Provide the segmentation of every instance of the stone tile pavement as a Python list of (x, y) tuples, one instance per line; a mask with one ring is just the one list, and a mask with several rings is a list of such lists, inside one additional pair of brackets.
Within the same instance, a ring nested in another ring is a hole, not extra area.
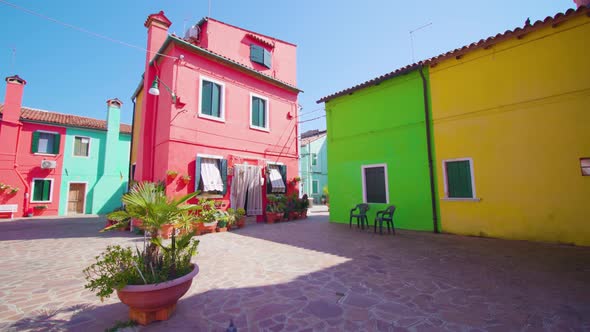
[[(173, 318), (138, 329), (142, 331), (224, 331), (232, 318), (240, 331), (590, 331), (590, 248), (585, 248), (403, 231), (395, 236), (382, 236), (327, 222), (327, 213), (319, 207), (307, 220), (267, 225), (251, 225), (236, 232), (203, 235), (196, 260), (201, 270), (188, 294), (181, 299)], [(0, 223), (0, 331), (101, 331), (127, 318), (127, 309), (114, 297), (103, 303), (85, 288), (82, 271), (105, 246), (115, 243), (140, 245), (143, 239), (126, 233), (97, 233), (105, 221), (99, 218), (30, 220)]]

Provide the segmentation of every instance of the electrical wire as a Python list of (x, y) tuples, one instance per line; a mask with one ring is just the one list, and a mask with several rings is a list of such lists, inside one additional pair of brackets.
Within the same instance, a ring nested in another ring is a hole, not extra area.
[(53, 18), (36, 12), (20, 6), (14, 4), (4, 0), (0, 0), (0, 2), (15, 9), (22, 11), (31, 15), (39, 17), (49, 21), (69, 28), (86, 34), (125, 46), (161, 56), (176, 59), (178, 58), (161, 53), (150, 51), (143, 47), (135, 45), (94, 32)]

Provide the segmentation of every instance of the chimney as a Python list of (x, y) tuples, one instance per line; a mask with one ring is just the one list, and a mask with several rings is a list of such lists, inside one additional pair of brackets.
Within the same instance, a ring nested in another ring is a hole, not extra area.
[(116, 98), (107, 100), (107, 132), (105, 146), (106, 146), (104, 162), (104, 173), (108, 175), (116, 175), (117, 166), (115, 160), (117, 156), (116, 155), (119, 151), (119, 142), (120, 120), (120, 110), (123, 103), (119, 99)]
[(590, 8), (590, 0), (574, 0), (577, 6), (577, 8), (584, 6), (588, 8)]
[(21, 111), (23, 91), (26, 84), (26, 81), (17, 75), (16, 75), (5, 78), (7, 84), (5, 98), (5, 102), (3, 110), (3, 121), (11, 122), (15, 123), (19, 122)]
[(148, 31), (147, 50), (149, 51), (146, 56), (146, 66), (151, 61), (166, 39), (168, 34), (168, 29), (171, 25), (171, 21), (166, 17), (163, 11), (161, 11), (158, 13), (149, 15), (144, 24)]

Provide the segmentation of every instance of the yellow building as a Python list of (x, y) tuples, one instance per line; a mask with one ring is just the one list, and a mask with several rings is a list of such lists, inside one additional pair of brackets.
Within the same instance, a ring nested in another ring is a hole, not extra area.
[(133, 120), (133, 128), (131, 149), (130, 166), (129, 168), (130, 172), (129, 180), (135, 180), (135, 168), (137, 157), (138, 144), (139, 140), (139, 136), (142, 117), (141, 116), (141, 112), (144, 94), (143, 89), (143, 78), (131, 98), (134, 103)]
[(440, 214), (442, 230), (449, 233), (585, 245), (590, 245), (590, 176), (583, 176), (583, 171), (590, 175), (590, 168), (583, 168), (582, 164), (590, 163), (590, 142), (590, 9), (581, 7), (542, 21), (445, 54), (429, 60), (431, 92), (433, 137), (436, 162)]

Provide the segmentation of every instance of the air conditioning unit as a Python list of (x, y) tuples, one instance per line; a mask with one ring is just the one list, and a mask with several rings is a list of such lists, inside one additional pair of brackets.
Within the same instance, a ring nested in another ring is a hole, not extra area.
[(41, 168), (44, 169), (55, 169), (57, 165), (57, 162), (55, 161), (47, 160), (43, 160), (41, 163)]

